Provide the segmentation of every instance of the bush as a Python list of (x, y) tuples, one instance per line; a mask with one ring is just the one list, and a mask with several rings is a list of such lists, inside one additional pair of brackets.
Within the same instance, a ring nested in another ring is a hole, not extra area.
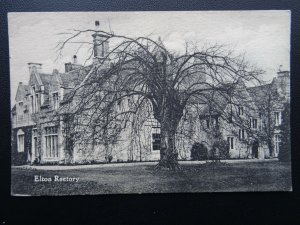
[(212, 159), (218, 160), (222, 159), (226, 159), (230, 158), (229, 149), (229, 145), (227, 141), (223, 140), (219, 140), (215, 142), (212, 147)]
[(113, 158), (110, 154), (109, 156), (105, 156), (105, 158), (106, 162), (111, 163), (111, 162)]
[(192, 147), (191, 152), (191, 160), (207, 160), (208, 158), (208, 150), (206, 146), (202, 143), (195, 142)]
[(284, 105), (284, 109), (282, 113), (282, 117), (281, 132), (281, 141), (279, 149), (279, 153), (278, 157), (280, 161), (286, 162), (290, 162), (291, 158), (291, 148), (290, 129), (290, 105), (291, 104), (287, 103)]

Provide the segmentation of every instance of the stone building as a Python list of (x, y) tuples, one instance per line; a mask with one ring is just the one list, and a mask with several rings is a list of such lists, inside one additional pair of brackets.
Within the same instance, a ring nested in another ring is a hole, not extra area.
[[(42, 73), (42, 64), (36, 63), (28, 63), (30, 78), (28, 84), (19, 83), (14, 105), (12, 109), (12, 163), (16, 165), (31, 163), (47, 163), (51, 164), (64, 163), (71, 163), (121, 161), (149, 161), (160, 160), (160, 127), (157, 121), (151, 117), (142, 123), (138, 133), (133, 133), (130, 126), (122, 132), (120, 138), (117, 143), (108, 147), (98, 146), (91, 153), (87, 154), (81, 148), (80, 144), (72, 143), (68, 138), (68, 128), (63, 117), (56, 115), (57, 110), (64, 106), (72, 89), (76, 88), (88, 75), (94, 71), (96, 65), (104, 59), (109, 51), (109, 43), (104, 35), (96, 32), (92, 35), (94, 44), (94, 57), (92, 65), (84, 66), (77, 64), (77, 57), (73, 56), (73, 62), (65, 63), (65, 72), (61, 73), (55, 68), (51, 74)], [(250, 104), (246, 106), (240, 105), (232, 110), (232, 105), (223, 103), (221, 96), (216, 96), (220, 105), (203, 108), (200, 113), (191, 112), (183, 118), (182, 127), (177, 133), (177, 139), (176, 143), (179, 159), (189, 160), (191, 147), (196, 142), (204, 143), (210, 151), (215, 139), (212, 133), (212, 129), (218, 129), (221, 134), (219, 138), (228, 142), (231, 158), (258, 158), (277, 157), (279, 153), (281, 113), (283, 109), (283, 103), (289, 101), (290, 85), (289, 71), (280, 71), (272, 83), (263, 86), (248, 88), (242, 83), (238, 89)], [(273, 134), (272, 134), (274, 150), (271, 154), (265, 140), (261, 141), (259, 133), (263, 128), (263, 121), (266, 121), (266, 111), (263, 107), (266, 103), (262, 101), (270, 90), (279, 94), (279, 100), (275, 102), (271, 99), (272, 106), (269, 115), (273, 118), (269, 120), (275, 121)], [(225, 113), (231, 113), (249, 122), (246, 128), (236, 126), (221, 115)]]

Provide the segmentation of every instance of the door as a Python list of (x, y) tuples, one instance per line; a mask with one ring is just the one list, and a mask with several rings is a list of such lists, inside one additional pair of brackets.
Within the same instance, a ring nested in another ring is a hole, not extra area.
[(259, 143), (257, 140), (253, 142), (252, 147), (252, 157), (254, 158), (258, 158), (258, 153)]

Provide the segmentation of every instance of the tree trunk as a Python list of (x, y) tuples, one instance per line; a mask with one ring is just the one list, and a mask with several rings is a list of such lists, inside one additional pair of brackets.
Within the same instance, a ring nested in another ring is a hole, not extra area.
[(170, 170), (179, 170), (180, 168), (178, 161), (178, 153), (176, 149), (175, 142), (175, 136), (178, 124), (180, 120), (180, 118), (176, 118), (176, 114), (175, 116), (173, 112), (172, 113), (168, 113), (168, 117), (167, 115), (161, 122), (161, 139), (160, 156), (160, 160), (157, 166), (156, 167), (157, 169), (166, 168)]

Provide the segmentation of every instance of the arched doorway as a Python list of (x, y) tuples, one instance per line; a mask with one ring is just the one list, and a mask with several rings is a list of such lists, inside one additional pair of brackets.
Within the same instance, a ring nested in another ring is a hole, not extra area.
[(252, 145), (252, 157), (254, 158), (258, 158), (258, 154), (259, 142), (256, 140), (255, 140)]

